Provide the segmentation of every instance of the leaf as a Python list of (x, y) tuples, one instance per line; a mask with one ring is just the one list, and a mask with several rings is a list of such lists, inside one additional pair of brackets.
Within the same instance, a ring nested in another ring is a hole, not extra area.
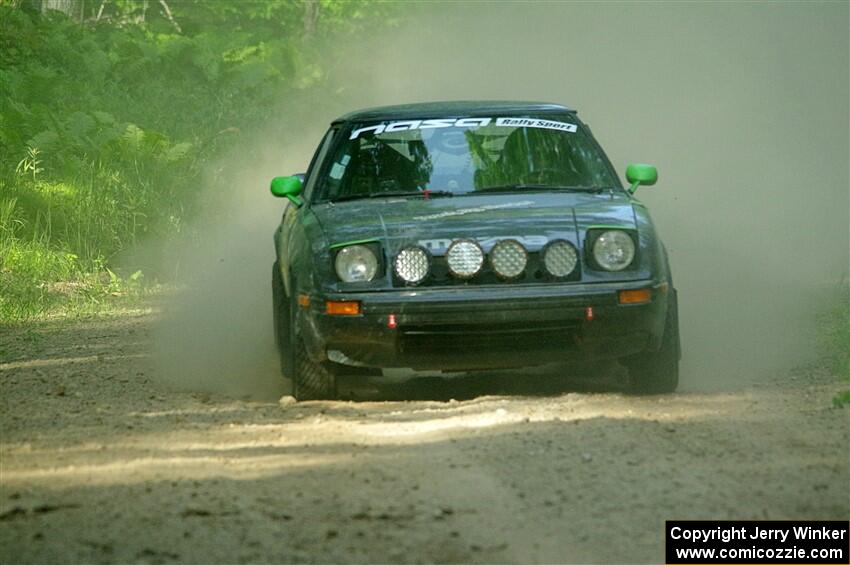
[(31, 113), (28, 107), (24, 104), (18, 101), (10, 99), (8, 102), (11, 108), (21, 115), (24, 116), (31, 116)]
[(130, 123), (127, 126), (122, 138), (127, 145), (136, 150), (140, 149), (145, 139), (145, 132), (140, 128), (134, 124)]
[(59, 142), (60, 137), (54, 130), (45, 130), (32, 137), (27, 143), (27, 145), (44, 150), (52, 148)]
[(193, 147), (191, 143), (183, 142), (172, 146), (165, 151), (164, 158), (166, 162), (174, 162), (183, 159)]
[(73, 113), (68, 119), (67, 126), (75, 141), (79, 143), (85, 140), (88, 133), (92, 131), (95, 128), (96, 124), (93, 118), (87, 114), (79, 111)]
[(110, 125), (115, 123), (115, 118), (110, 114), (106, 112), (100, 111), (93, 111), (92, 114), (96, 120), (102, 124), (106, 125)]

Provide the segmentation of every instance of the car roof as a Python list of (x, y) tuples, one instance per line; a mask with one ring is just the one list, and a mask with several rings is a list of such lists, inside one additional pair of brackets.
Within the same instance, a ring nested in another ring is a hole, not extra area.
[(419, 103), (374, 107), (351, 112), (337, 118), (332, 123), (336, 124), (345, 122), (364, 121), (376, 121), (390, 119), (411, 119), (465, 117), (501, 114), (564, 112), (576, 113), (563, 105), (541, 102), (519, 101), (496, 101), (480, 100), (478, 101), (448, 101)]

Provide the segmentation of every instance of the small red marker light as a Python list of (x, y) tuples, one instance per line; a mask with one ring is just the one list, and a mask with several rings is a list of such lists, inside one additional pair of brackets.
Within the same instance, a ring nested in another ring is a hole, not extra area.
[(387, 322), (387, 327), (390, 329), (396, 329), (397, 327), (397, 322), (396, 315), (391, 313), (388, 317)]
[(589, 306), (585, 308), (585, 317), (586, 321), (592, 321), (594, 318), (593, 308)]

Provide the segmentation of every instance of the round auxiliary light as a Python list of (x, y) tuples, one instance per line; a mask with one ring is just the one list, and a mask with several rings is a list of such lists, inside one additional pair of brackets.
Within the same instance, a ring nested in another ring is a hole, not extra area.
[(335, 259), (335, 269), (337, 274), (341, 280), (348, 283), (357, 282), (364, 282), (372, 280), (376, 275), (378, 268), (378, 261), (376, 256), (368, 247), (361, 245), (353, 245), (341, 248), (338, 252)]
[(396, 257), (394, 264), (395, 271), (399, 278), (408, 283), (415, 284), (421, 282), (427, 275), (430, 267), (428, 254), (421, 247), (408, 247), (401, 250)]
[(626, 232), (619, 230), (613, 230), (604, 232), (597, 237), (593, 244), (593, 254), (594, 258), (599, 265), (606, 270), (611, 271), (619, 271), (628, 267), (634, 258), (635, 254), (635, 248), (633, 240)]
[(528, 260), (528, 254), (524, 247), (518, 242), (514, 240), (501, 240), (492, 249), (489, 256), (490, 262), (493, 268), (498, 275), (504, 278), (515, 278), (522, 274), (526, 267)]
[(455, 240), (449, 247), (446, 256), (449, 269), (452, 274), (458, 278), (467, 279), (472, 277), (480, 271), (483, 265), (484, 259), (484, 252), (478, 244), (471, 240)]
[(543, 257), (544, 266), (549, 274), (556, 277), (566, 277), (572, 273), (577, 265), (578, 259), (577, 253), (574, 247), (568, 242), (562, 240), (553, 242), (546, 247)]

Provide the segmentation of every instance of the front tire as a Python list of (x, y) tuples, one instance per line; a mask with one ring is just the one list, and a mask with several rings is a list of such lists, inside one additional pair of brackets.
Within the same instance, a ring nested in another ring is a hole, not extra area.
[(291, 321), (291, 313), (290, 302), (286, 296), (278, 262), (273, 264), (272, 281), (273, 303), (273, 321), (275, 344), (278, 351), (282, 373), (284, 377), (291, 378), (293, 374), (293, 367), (291, 351), (291, 337), (290, 333)]
[(677, 296), (673, 289), (667, 311), (661, 346), (658, 351), (640, 354), (627, 359), (625, 363), (629, 372), (629, 392), (636, 394), (664, 394), (673, 393), (678, 386), (679, 378), (680, 340), (678, 319)]
[(330, 400), (336, 398), (336, 379), (334, 375), (329, 369), (330, 362), (315, 362), (309, 355), (297, 322), (298, 308), (294, 279), (291, 286), (292, 290), (290, 298), (283, 300), (288, 304), (285, 334), (288, 340), (287, 346), (283, 348), (281, 357), (285, 375), (291, 378), (292, 384), (292, 394), (298, 400)]
[(294, 359), (293, 390), (293, 396), (298, 400), (331, 400), (336, 398), (336, 380), (334, 375), (328, 368), (326, 363), (316, 362), (311, 359), (306, 349), (303, 338), (298, 332), (294, 331), (293, 355)]

